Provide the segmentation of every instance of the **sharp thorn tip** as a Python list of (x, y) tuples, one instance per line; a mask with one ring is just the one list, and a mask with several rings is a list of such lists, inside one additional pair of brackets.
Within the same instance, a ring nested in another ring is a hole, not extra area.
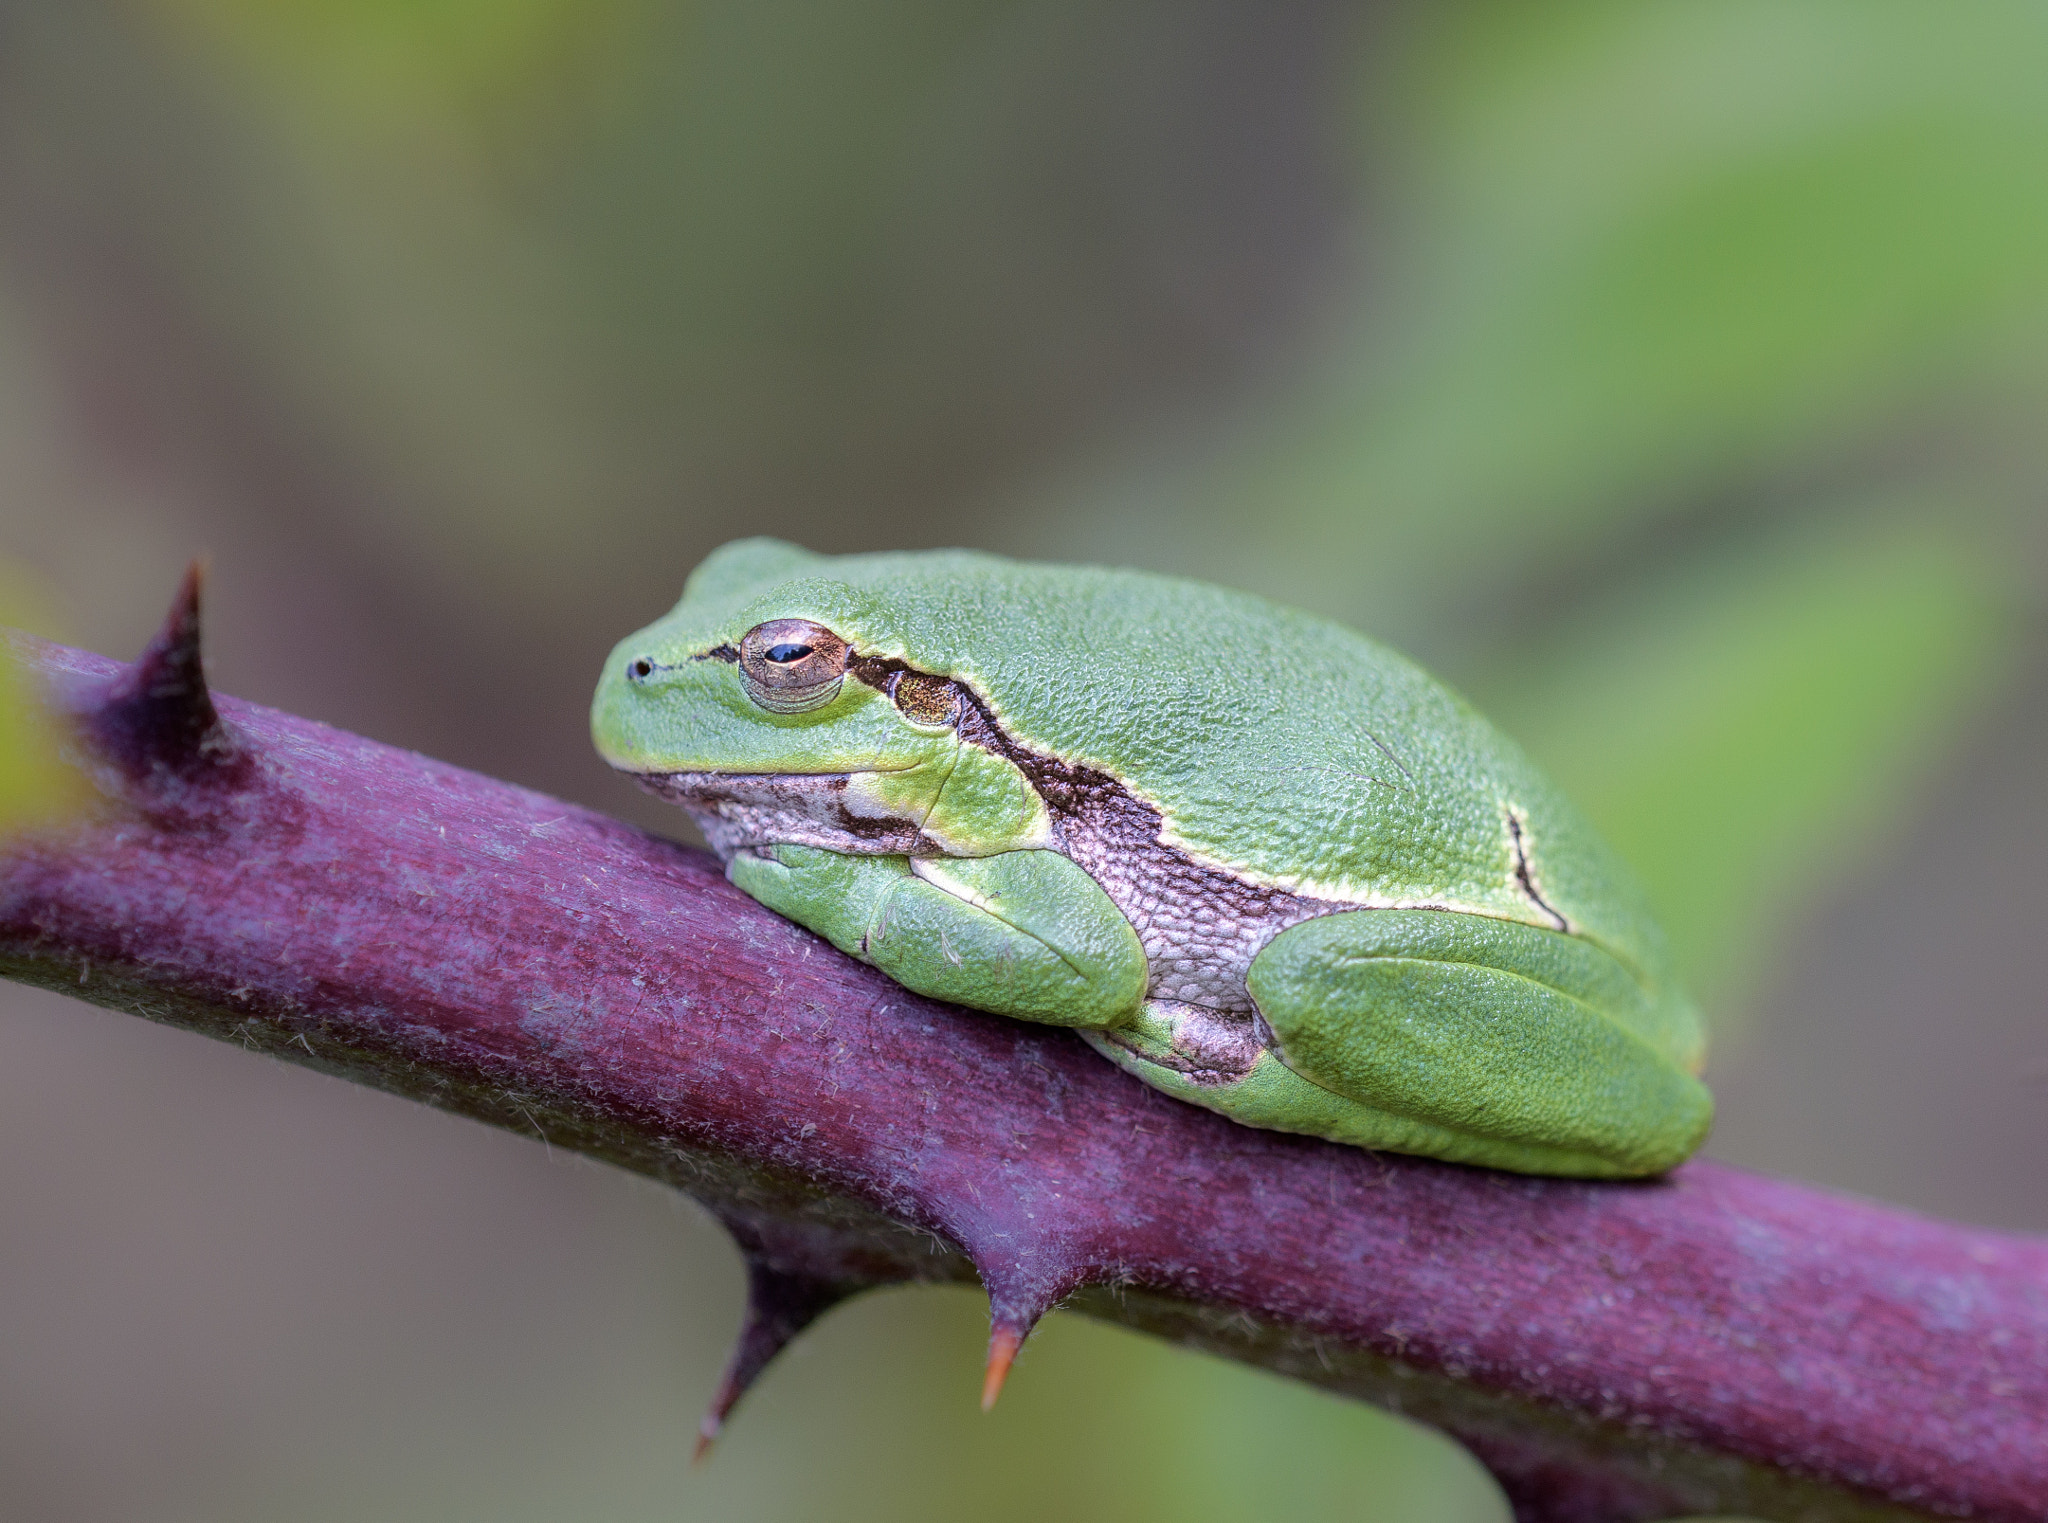
[(1014, 1327), (998, 1325), (991, 1334), (980, 1407), (986, 1413), (994, 1408), (1006, 1382), (1024, 1338), (1024, 1332)]
[(727, 1420), (751, 1386), (781, 1350), (820, 1315), (859, 1288), (858, 1284), (824, 1280), (801, 1272), (783, 1269), (750, 1254), (748, 1258), (749, 1287), (747, 1309), (723, 1376), (703, 1418), (692, 1461), (699, 1464), (709, 1452)]

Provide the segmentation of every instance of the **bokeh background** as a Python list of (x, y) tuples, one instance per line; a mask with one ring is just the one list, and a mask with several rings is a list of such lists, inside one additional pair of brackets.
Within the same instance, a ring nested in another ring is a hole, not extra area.
[[(1198, 574), (1326, 612), (1412, 651), (1469, 693), (1553, 770), (1646, 877), (1715, 1023), (1716, 1156), (1982, 1224), (2048, 1229), (2048, 996), (2039, 970), (2048, 839), (2048, 14), (2037, 5), (1711, 0), (1685, 5), (1258, 0), (0, 0), (0, 605), (9, 621), (125, 657), (149, 635), (189, 554), (212, 552), (211, 664), (217, 686), (680, 832), (588, 754), (583, 706), (603, 652), (672, 601), (690, 564), (726, 537), (772, 531), (825, 550), (955, 545)], [(50, 995), (5, 988), (0, 1013), (0, 1516), (37, 1523), (204, 1520), (1357, 1519), (1500, 1523), (1492, 1484), (1450, 1443), (1369, 1409), (1060, 1315), (1033, 1342), (995, 1415), (976, 1411), (984, 1309), (967, 1291), (883, 1293), (834, 1313), (767, 1378), (704, 1471), (685, 1457), (741, 1303), (738, 1258), (687, 1201), (527, 1141)], [(35, 782), (18, 712), (0, 721), (0, 794), (20, 807)]]

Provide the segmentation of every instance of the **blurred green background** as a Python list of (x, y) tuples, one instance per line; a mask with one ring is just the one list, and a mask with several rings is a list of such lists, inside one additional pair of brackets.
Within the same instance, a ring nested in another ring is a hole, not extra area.
[[(1997, 1226), (2048, 1228), (2048, 1000), (2038, 973), (2048, 766), (2048, 12), (2024, 3), (1391, 4), (999, 0), (0, 0), (0, 606), (9, 620), (125, 657), (149, 636), (190, 553), (212, 551), (211, 663), (218, 686), (681, 832), (588, 754), (583, 708), (602, 653), (673, 600), (689, 565), (724, 538), (773, 531), (824, 550), (952, 545), (1190, 572), (1330, 613), (1410, 650), (1466, 690), (1549, 765), (1646, 877), (1715, 1022), (1716, 1156)], [(740, 1309), (737, 1257), (695, 1208), (641, 1182), (409, 1105), (50, 996), (1, 988), (0, 1514), (22, 1520), (1263, 1519), (1502, 1520), (1498, 1493), (1452, 1445), (1370, 1410), (1065, 1316), (1049, 1320), (992, 1418), (975, 1410), (984, 1310), (966, 1291), (880, 1294), (835, 1313), (769, 1375), (706, 1470), (688, 1470), (689, 1439)], [(34, 806), (34, 760), (9, 716), (0, 767), (6, 810)]]

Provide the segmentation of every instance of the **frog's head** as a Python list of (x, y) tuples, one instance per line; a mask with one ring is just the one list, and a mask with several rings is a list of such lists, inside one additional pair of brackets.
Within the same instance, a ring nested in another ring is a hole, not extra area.
[(1012, 763), (962, 740), (959, 729), (972, 704), (960, 684), (907, 660), (901, 610), (879, 593), (832, 577), (827, 559), (773, 540), (747, 540), (721, 548), (693, 573), (675, 610), (614, 648), (592, 702), (592, 738), (606, 761), (691, 811), (722, 855), (769, 842), (795, 842), (845, 851), (978, 853), (1043, 843), (1049, 826), (1039, 798)]

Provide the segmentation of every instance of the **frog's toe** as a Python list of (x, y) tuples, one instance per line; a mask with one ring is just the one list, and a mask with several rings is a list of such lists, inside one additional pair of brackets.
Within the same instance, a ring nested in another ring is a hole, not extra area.
[(1252, 1014), (1220, 1011), (1178, 1001), (1147, 999), (1137, 1017), (1128, 1023), (1096, 1033), (1096, 1045), (1135, 1073), (1153, 1069), (1179, 1075), (1185, 1084), (1199, 1088), (1217, 1088), (1242, 1082), (1267, 1050), (1264, 1035)]

